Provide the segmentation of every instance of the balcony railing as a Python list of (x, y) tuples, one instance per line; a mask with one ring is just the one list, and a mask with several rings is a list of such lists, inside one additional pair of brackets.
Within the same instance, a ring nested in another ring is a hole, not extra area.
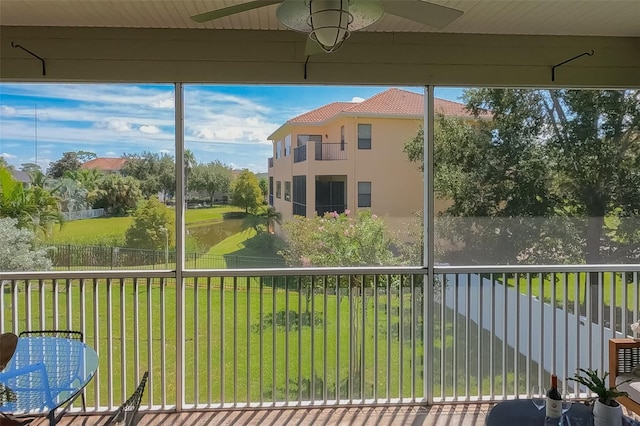
[(347, 160), (346, 143), (323, 143), (315, 142), (315, 161)]
[(317, 161), (346, 160), (347, 158), (347, 154), (345, 148), (347, 144), (341, 143), (326, 143), (317, 142), (313, 143), (308, 143), (294, 149), (293, 152), (294, 153), (293, 158), (294, 163), (303, 162), (307, 160), (307, 146), (316, 146), (312, 149), (315, 149), (314, 158)]
[(294, 156), (293, 154), (294, 159), (294, 163), (305, 162), (307, 158), (307, 144), (294, 148)]
[(607, 368), (606, 340), (629, 333), (629, 324), (639, 318), (640, 265), (609, 266), (437, 267), (432, 281), (420, 267), (282, 269), (182, 271), (180, 282), (173, 271), (150, 271), (3, 273), (0, 279), (0, 332), (56, 328), (83, 330), (86, 342), (97, 350), (101, 360), (97, 374), (86, 390), (89, 410), (113, 409), (130, 395), (144, 370), (151, 372), (142, 407), (151, 410), (241, 407), (322, 406), (432, 402), (494, 401), (525, 394), (533, 383), (546, 383), (551, 371), (564, 379), (579, 367)]

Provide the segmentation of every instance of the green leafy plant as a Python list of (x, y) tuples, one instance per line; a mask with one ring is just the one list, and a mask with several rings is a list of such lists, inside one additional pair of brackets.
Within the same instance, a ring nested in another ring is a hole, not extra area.
[(584, 369), (580, 368), (574, 377), (568, 379), (568, 380), (574, 381), (583, 385), (590, 389), (594, 393), (598, 395), (598, 400), (603, 404), (614, 407), (618, 405), (617, 401), (614, 399), (621, 396), (628, 396), (627, 392), (617, 390), (616, 386), (608, 387), (606, 380), (609, 373), (605, 371), (601, 378), (597, 369)]

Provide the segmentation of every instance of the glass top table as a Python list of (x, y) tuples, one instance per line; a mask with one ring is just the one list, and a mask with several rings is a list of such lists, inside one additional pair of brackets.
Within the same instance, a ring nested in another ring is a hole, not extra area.
[(52, 337), (28, 337), (19, 339), (14, 355), (4, 371), (0, 372), (0, 384), (4, 387), (0, 407), (0, 412), (34, 415), (45, 414), (54, 425), (64, 412), (56, 419), (55, 410), (71, 404), (93, 377), (98, 367), (98, 356), (95, 350), (78, 340)]
[[(522, 426), (537, 426), (558, 425), (557, 420), (555, 423), (549, 422), (545, 423), (545, 409), (539, 410), (534, 406), (531, 399), (507, 400), (497, 404), (491, 409), (486, 418), (486, 426), (509, 426), (513, 425)], [(594, 426), (592, 408), (578, 402), (574, 402), (571, 407), (565, 414), (563, 418), (562, 425), (571, 426)], [(623, 426), (638, 426), (638, 423), (626, 417), (623, 417)]]

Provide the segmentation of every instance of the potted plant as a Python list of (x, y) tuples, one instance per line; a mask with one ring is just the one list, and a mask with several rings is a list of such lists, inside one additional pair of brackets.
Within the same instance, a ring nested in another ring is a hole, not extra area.
[(606, 380), (609, 373), (605, 372), (601, 378), (597, 370), (585, 369), (580, 368), (573, 377), (568, 379), (583, 385), (590, 389), (594, 393), (598, 395), (593, 407), (594, 423), (595, 426), (622, 426), (622, 410), (620, 404), (614, 399), (621, 396), (628, 396), (627, 392), (617, 390), (615, 386), (609, 387)]
[(640, 320), (637, 321), (629, 325), (633, 333), (633, 336), (634, 340), (639, 341), (640, 341)]

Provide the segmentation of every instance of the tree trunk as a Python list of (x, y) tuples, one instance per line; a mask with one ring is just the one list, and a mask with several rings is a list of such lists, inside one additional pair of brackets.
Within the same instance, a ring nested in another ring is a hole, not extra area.
[[(604, 221), (604, 211), (599, 211), (594, 215), (590, 215), (587, 219), (585, 258), (587, 264), (597, 264), (602, 262), (600, 251), (600, 243)], [(598, 310), (602, 302), (598, 299), (599, 279), (599, 272), (590, 272), (588, 275), (588, 280), (586, 284), (590, 286), (591, 294), (591, 301), (590, 308), (591, 320), (594, 324), (598, 322)]]

